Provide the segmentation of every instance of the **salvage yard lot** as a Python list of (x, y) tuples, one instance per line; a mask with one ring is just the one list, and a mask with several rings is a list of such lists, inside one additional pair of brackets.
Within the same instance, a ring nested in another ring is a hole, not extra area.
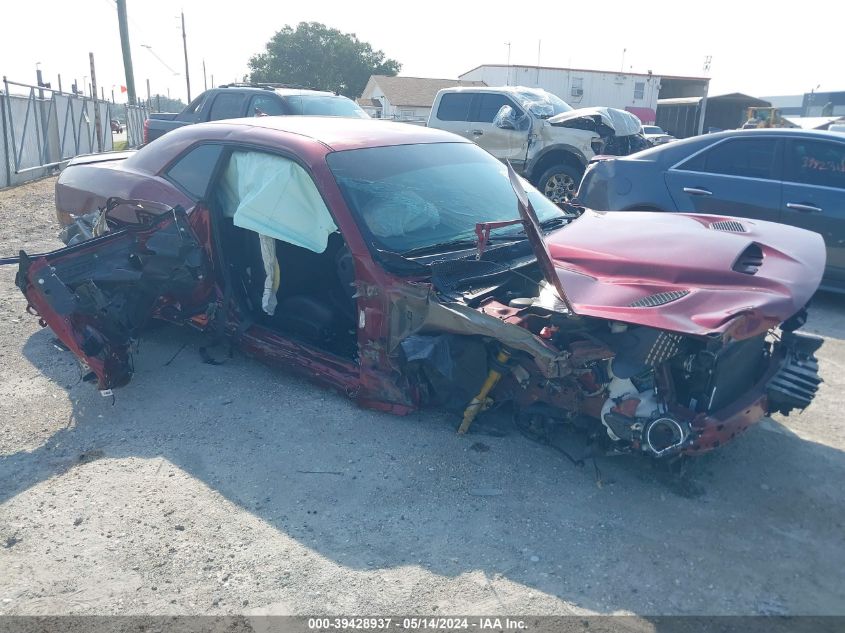
[[(111, 401), (81, 382), (74, 357), (53, 347), (51, 331), (39, 327), (13, 282), (15, 267), (2, 267), (0, 279), (0, 614), (343, 613), (430, 613), (845, 614), (845, 425), (841, 411), (845, 381), (845, 298), (819, 295), (807, 329), (827, 338), (819, 354), (824, 385), (805, 413), (766, 421), (716, 453), (693, 462), (690, 486), (680, 486), (637, 458), (600, 459), (601, 487), (590, 464), (579, 470), (552, 448), (528, 441), (501, 419), (482, 416), (466, 438), (455, 435), (458, 419), (436, 410), (400, 417), (359, 409), (344, 397), (238, 355), (217, 367), (200, 362), (200, 335), (169, 327), (157, 329), (141, 342), (134, 380)], [(58, 248), (52, 194), (54, 178), (0, 192), (0, 255)]]

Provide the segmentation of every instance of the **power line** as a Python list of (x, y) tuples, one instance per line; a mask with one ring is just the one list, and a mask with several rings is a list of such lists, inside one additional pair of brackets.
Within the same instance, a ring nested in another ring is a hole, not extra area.
[(144, 44), (140, 44), (140, 46), (146, 49), (165, 67), (174, 75), (179, 75), (180, 73), (176, 71), (161, 58), (153, 49), (150, 45)]

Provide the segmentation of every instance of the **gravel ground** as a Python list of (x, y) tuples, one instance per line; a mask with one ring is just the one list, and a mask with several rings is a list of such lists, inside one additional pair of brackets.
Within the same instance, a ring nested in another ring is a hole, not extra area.
[[(694, 462), (691, 477), (703, 493), (690, 496), (639, 458), (600, 459), (603, 485), (598, 486), (592, 468), (576, 469), (558, 451), (528, 441), (497, 419), (489, 419), (466, 438), (455, 435), (456, 419), (434, 411), (401, 418), (359, 409), (342, 396), (239, 356), (219, 367), (200, 363), (197, 335), (175, 328), (160, 328), (142, 342), (135, 379), (111, 401), (81, 382), (73, 356), (53, 348), (51, 333), (25, 312), (25, 301), (13, 284), (15, 266), (0, 269), (0, 614), (482, 613), (489, 614), (845, 614), (845, 452), (845, 425), (840, 411), (845, 370), (845, 299), (820, 295), (809, 328), (828, 339), (820, 352), (825, 383), (813, 405), (803, 414), (767, 420), (719, 451)], [(0, 192), (0, 255), (57, 247), (51, 178)]]

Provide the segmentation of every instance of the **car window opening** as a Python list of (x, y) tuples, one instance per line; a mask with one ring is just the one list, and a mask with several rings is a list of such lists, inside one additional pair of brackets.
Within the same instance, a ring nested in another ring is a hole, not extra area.
[(224, 260), (233, 273), (232, 282), (244, 301), (252, 319), (265, 326), (342, 356), (354, 358), (357, 350), (355, 321), (354, 273), (351, 255), (311, 177), (301, 166), (288, 158), (256, 152), (235, 151), (231, 155), (212, 196), (221, 217), (221, 243)]

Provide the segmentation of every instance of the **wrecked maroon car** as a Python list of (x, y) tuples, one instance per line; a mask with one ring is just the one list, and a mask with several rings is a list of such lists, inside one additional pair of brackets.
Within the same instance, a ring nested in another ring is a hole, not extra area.
[(287, 117), (271, 117), (188, 126), (117, 160), (84, 159), (68, 167), (57, 184), (60, 218), (101, 208), (63, 249), (40, 255), (20, 254), (17, 283), (33, 311), (82, 362), (84, 375), (107, 394), (131, 381), (134, 343), (152, 318), (208, 331), (207, 360), (223, 354), (222, 341), (264, 361), (296, 370), (345, 393), (363, 406), (404, 414), (426, 404), (458, 408), (462, 433), (490, 405), (510, 405), (517, 423), (534, 430), (567, 423), (583, 429), (609, 452), (640, 452), (659, 458), (704, 452), (724, 444), (767, 414), (808, 407), (820, 383), (814, 354), (822, 340), (796, 332), (806, 319), (806, 306), (820, 282), (826, 256), (820, 235), (769, 222), (700, 215), (600, 212), (556, 205), (475, 144), (441, 131), (377, 121)]

